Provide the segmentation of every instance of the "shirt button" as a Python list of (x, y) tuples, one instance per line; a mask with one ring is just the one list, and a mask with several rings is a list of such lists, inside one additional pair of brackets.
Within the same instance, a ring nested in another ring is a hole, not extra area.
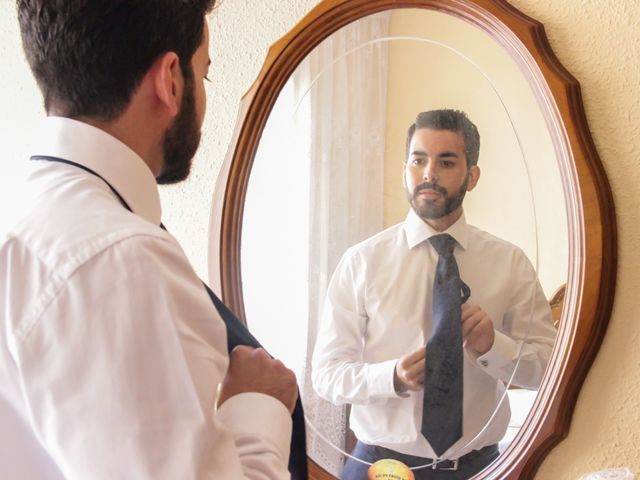
[(489, 364), (487, 360), (481, 360), (480, 363), (483, 367), (488, 367), (488, 363)]

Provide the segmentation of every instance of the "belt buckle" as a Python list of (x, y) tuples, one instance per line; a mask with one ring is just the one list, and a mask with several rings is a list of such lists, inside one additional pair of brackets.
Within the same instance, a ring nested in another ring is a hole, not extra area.
[(455, 459), (451, 460), (437, 460), (432, 466), (432, 470), (441, 471), (457, 471), (458, 469), (459, 459)]

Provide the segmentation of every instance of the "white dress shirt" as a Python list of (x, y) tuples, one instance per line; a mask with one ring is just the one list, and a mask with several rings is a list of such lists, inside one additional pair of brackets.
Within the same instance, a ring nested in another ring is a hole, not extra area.
[[(431, 332), (432, 289), (438, 254), (427, 239), (437, 233), (410, 210), (405, 222), (392, 227), (350, 248), (344, 255), (337, 267), (329, 286), (312, 362), (313, 385), (320, 396), (335, 404), (352, 404), (350, 426), (361, 442), (382, 446), (407, 454), (430, 458), (438, 457), (420, 431), (423, 391), (397, 395), (393, 385), (393, 372), (398, 359), (426, 344)], [(490, 351), (480, 357), (465, 349), (464, 376), (463, 436), (441, 458), (456, 458), (474, 450), (499, 442), (508, 427), (510, 410), (504, 384), (509, 381), (529, 389), (537, 388), (545, 370), (555, 338), (550, 309), (532, 266), (520, 248), (467, 224), (464, 215), (446, 231), (457, 241), (454, 252), (462, 280), (470, 287), (471, 295), (466, 303), (479, 305), (492, 319), (496, 340)]]
[(15, 199), (14, 214), (0, 222), (0, 422), (0, 478), (41, 479), (281, 479), (290, 478), (287, 468), (292, 420), (286, 407), (274, 397), (250, 392), (231, 397), (216, 411), (217, 389), (228, 368), (225, 326), (176, 240), (159, 226), (161, 211), (156, 181), (146, 164), (129, 148), (101, 130), (73, 120), (48, 117), (32, 154), (53, 156), (77, 162), (100, 174), (120, 193), (134, 213), (124, 208), (103, 180), (73, 165), (31, 160), (21, 198)]

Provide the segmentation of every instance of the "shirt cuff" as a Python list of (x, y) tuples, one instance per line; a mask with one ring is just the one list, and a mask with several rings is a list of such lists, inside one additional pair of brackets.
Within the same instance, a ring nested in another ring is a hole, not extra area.
[(393, 380), (397, 359), (390, 360), (373, 364), (369, 364), (367, 378), (368, 389), (370, 394), (373, 399), (378, 398), (403, 398), (408, 396), (408, 393), (398, 394), (395, 390)]
[(518, 356), (518, 343), (506, 335), (498, 331), (495, 331), (495, 336), (492, 348), (486, 353), (477, 357), (475, 360), (477, 365), (482, 369), (490, 373), (497, 373), (503, 367), (511, 363)]
[(247, 392), (232, 396), (223, 403), (217, 410), (217, 418), (234, 434), (246, 435), (256, 437), (272, 443), (277, 449), (281, 457), (285, 459), (289, 458), (289, 454), (292, 432), (292, 421), (290, 412), (281, 401), (271, 396), (262, 393), (252, 392)]

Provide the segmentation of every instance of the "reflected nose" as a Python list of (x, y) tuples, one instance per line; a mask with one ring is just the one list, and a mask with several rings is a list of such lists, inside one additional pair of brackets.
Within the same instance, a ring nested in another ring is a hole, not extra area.
[(424, 168), (423, 173), (423, 180), (426, 181), (433, 182), (437, 181), (437, 169), (435, 164), (436, 163), (431, 161), (427, 161)]

